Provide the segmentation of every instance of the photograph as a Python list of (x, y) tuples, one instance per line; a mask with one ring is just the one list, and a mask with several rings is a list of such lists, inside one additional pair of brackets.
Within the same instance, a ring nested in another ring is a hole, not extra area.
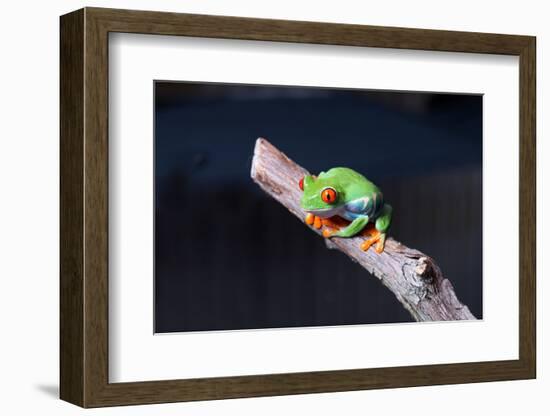
[[(324, 88), (311, 86), (258, 85), (154, 80), (154, 242), (154, 332), (163, 333), (405, 323), (423, 320), (483, 319), (482, 185), (483, 169), (483, 95), (427, 92)], [(418, 318), (416, 310), (399, 302), (400, 294), (378, 274), (360, 264), (362, 256), (392, 257), (391, 244), (400, 244), (425, 255), (449, 282), (468, 313), (464, 317)], [(253, 178), (253, 156), (259, 145), (284, 156), (267, 179)], [(282, 182), (282, 188), (269, 191), (277, 180)], [(291, 173), (295, 169), (305, 169), (309, 174)]]

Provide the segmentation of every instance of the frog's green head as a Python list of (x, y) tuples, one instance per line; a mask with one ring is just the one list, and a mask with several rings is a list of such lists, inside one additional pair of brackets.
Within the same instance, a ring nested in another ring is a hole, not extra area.
[(299, 186), (303, 191), (303, 195), (300, 202), (301, 207), (305, 211), (324, 218), (330, 217), (336, 214), (344, 203), (343, 200), (342, 190), (338, 181), (333, 177), (327, 177), (323, 172), (317, 177), (307, 175), (300, 181)]

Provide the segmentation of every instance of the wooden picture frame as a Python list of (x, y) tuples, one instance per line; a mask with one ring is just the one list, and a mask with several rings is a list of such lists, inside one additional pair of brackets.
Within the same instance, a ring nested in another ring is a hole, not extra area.
[[(60, 395), (62, 399), (83, 407), (92, 407), (340, 391), (536, 378), (536, 331), (535, 250), (536, 246), (535, 197), (535, 55), (535, 37), (337, 24), (92, 8), (85, 8), (60, 17), (61, 64), (60, 121), (61, 146), (60, 337)], [(286, 42), (511, 55), (519, 56), (520, 76), (520, 214), (519, 325), (519, 360), (514, 360), (312, 372), (109, 384), (108, 372), (108, 34), (114, 32)]]

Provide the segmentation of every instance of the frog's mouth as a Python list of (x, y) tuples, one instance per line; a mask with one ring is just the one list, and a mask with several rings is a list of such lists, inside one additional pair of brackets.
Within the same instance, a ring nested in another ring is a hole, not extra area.
[(341, 208), (337, 207), (333, 207), (335, 208), (326, 208), (314, 209), (306, 210), (306, 212), (310, 213), (316, 216), (323, 218), (328, 218), (337, 215)]

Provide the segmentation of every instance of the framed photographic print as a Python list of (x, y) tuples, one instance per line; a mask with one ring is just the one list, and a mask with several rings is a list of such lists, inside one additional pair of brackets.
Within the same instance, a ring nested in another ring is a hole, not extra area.
[(60, 398), (83, 407), (92, 407), (535, 378), (536, 372), (535, 289), (535, 37), (90, 8), (61, 16), (61, 383)]

